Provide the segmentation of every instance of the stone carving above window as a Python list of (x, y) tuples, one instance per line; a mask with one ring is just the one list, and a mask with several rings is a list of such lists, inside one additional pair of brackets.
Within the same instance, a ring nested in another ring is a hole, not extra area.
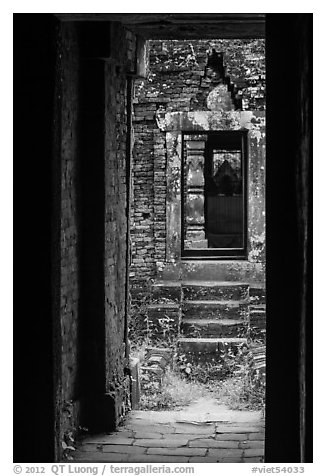
[(230, 77), (226, 75), (226, 72), (223, 60), (223, 54), (213, 49), (207, 52), (207, 63), (205, 67), (204, 74), (201, 79), (200, 82), (199, 90), (196, 97), (192, 102), (192, 106), (202, 107), (212, 111), (229, 111), (237, 109), (242, 109), (242, 102), (240, 97), (236, 93), (233, 83), (231, 83)]
[(211, 91), (208, 96), (206, 101), (207, 107), (210, 111), (230, 111), (235, 109), (231, 94), (228, 90), (227, 85), (223, 84), (220, 84)]

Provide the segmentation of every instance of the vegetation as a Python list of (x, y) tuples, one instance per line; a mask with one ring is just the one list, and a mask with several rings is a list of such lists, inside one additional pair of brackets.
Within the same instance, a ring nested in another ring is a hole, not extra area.
[(142, 386), (143, 392), (142, 394), (139, 408), (145, 410), (170, 410), (186, 406), (201, 397), (205, 396), (207, 392), (204, 386), (195, 382), (191, 382), (177, 372), (168, 369), (163, 379), (162, 384), (143, 377), (148, 377), (148, 374), (142, 377)]
[(140, 404), (140, 409), (157, 410), (169, 410), (187, 406), (201, 397), (208, 396), (228, 405), (231, 409), (240, 410), (264, 410), (265, 400), (265, 376), (261, 373), (252, 371), (250, 366), (251, 356), (250, 352), (244, 355), (229, 353), (216, 364), (204, 364), (192, 365), (185, 360), (185, 356), (181, 356), (175, 359), (173, 369), (169, 368), (163, 378), (162, 382), (154, 381), (149, 374), (142, 375), (142, 394)]
[[(252, 356), (247, 347), (239, 347), (235, 353), (231, 348), (221, 353), (218, 361), (211, 363), (205, 363), (193, 364), (188, 360), (186, 355), (179, 355), (176, 351), (176, 341), (169, 339), (170, 323), (169, 318), (163, 319), (157, 324), (161, 329), (154, 328), (147, 315), (148, 296), (145, 296), (142, 300), (132, 307), (132, 312), (130, 333), (131, 341), (131, 354), (142, 362), (145, 357), (147, 346), (168, 347), (174, 351), (174, 358), (172, 363), (167, 369), (161, 382), (150, 373), (143, 373), (141, 377), (142, 394), (139, 408), (145, 410), (170, 410), (186, 406), (201, 397), (208, 396), (228, 405), (231, 409), (244, 410), (264, 410), (265, 400), (265, 375), (251, 369)], [(263, 343), (251, 341), (251, 346), (260, 345)]]

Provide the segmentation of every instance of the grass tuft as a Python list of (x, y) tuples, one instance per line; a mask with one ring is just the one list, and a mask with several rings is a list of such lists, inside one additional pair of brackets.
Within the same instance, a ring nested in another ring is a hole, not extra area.
[(193, 382), (188, 381), (178, 373), (168, 369), (160, 386), (158, 382), (146, 382), (143, 389), (144, 391), (141, 397), (139, 409), (144, 410), (169, 410), (187, 406), (198, 399), (206, 395), (207, 391), (203, 385)]

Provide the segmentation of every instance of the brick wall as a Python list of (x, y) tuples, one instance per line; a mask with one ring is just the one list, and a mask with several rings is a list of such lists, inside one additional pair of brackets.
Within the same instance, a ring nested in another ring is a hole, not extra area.
[[(243, 110), (265, 110), (265, 59), (264, 40), (225, 40), (181, 41), (177, 40), (161, 41), (150, 41), (150, 70), (147, 80), (138, 80), (135, 86), (134, 109), (134, 125), (135, 141), (133, 153), (133, 175), (134, 193), (132, 205), (132, 263), (130, 277), (134, 284), (156, 277), (156, 271), (161, 269), (165, 260), (166, 218), (166, 153), (165, 134), (159, 130), (155, 117), (156, 111), (168, 112), (209, 110), (206, 102), (209, 94), (216, 85), (216, 81), (222, 78), (231, 93), (233, 101), (236, 107)], [(214, 50), (223, 56), (218, 58), (220, 78), (215, 78), (209, 68), (207, 52)]]
[(127, 364), (125, 359), (126, 305), (126, 272), (127, 232), (127, 198), (126, 163), (128, 142), (127, 137), (127, 80), (126, 75), (134, 63), (135, 47), (135, 38), (128, 32), (117, 26), (112, 31), (113, 38), (112, 51), (113, 61), (106, 63), (105, 70), (106, 85), (105, 114), (105, 181), (106, 185), (105, 194), (105, 301), (106, 336), (105, 346), (106, 352), (106, 391), (115, 402), (115, 418), (117, 423), (126, 410), (126, 403), (128, 398), (127, 389), (129, 381), (124, 374), (124, 368)]
[(58, 370), (57, 401), (57, 417), (56, 422), (59, 451), (64, 435), (67, 431), (77, 427), (79, 407), (76, 397), (76, 393), (78, 385), (78, 355), (79, 349), (77, 338), (79, 327), (79, 300), (80, 296), (78, 250), (80, 237), (78, 231), (77, 184), (77, 166), (79, 154), (78, 120), (79, 106), (78, 88), (79, 72), (79, 55), (77, 31), (72, 25), (67, 23), (60, 26), (57, 38), (56, 100), (57, 108), (57, 129), (58, 150), (57, 165), (60, 172), (61, 194), (60, 212), (60, 290), (59, 294), (60, 318), (60, 336), (56, 336), (60, 341), (61, 362)]
[[(69, 22), (59, 24), (56, 40), (56, 100), (55, 133), (56, 148), (55, 167), (60, 178), (59, 203), (60, 252), (59, 263), (59, 322), (56, 332), (56, 426), (58, 459), (62, 451), (61, 443), (70, 431), (75, 431), (85, 421), (83, 415), (98, 414), (94, 418), (104, 422), (103, 409), (107, 416), (106, 425), (116, 426), (129, 405), (129, 377), (125, 376), (125, 347), (127, 239), (127, 198), (126, 175), (127, 147), (127, 75), (135, 64), (136, 41), (134, 36), (116, 24), (107, 25), (111, 40), (107, 61), (96, 57), (97, 46), (88, 37), (89, 30)], [(94, 59), (82, 59), (84, 44), (96, 53)], [(100, 392), (105, 406), (98, 410), (95, 392)], [(94, 398), (89, 404), (84, 405), (86, 399)], [(94, 82), (96, 89), (88, 90)], [(89, 127), (93, 122), (97, 121), (94, 127)], [(98, 231), (104, 234), (97, 236)]]

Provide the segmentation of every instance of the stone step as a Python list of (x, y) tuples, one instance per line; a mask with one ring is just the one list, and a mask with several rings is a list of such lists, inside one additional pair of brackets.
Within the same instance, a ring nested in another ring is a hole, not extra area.
[(176, 337), (178, 335), (180, 327), (180, 305), (176, 303), (160, 303), (156, 304), (152, 304), (147, 306), (147, 323), (151, 334), (156, 338), (160, 339), (166, 335), (170, 338)]
[(256, 306), (250, 306), (249, 308), (250, 338), (254, 340), (258, 340), (264, 342), (265, 342), (266, 338), (266, 309), (265, 305), (258, 305)]
[(181, 331), (185, 337), (213, 337), (217, 338), (224, 337), (245, 337), (248, 331), (248, 323), (242, 319), (239, 320), (223, 319), (218, 320), (214, 319), (189, 319), (187, 318), (182, 320), (181, 325)]
[(235, 282), (249, 283), (255, 287), (262, 287), (265, 279), (265, 269), (263, 263), (256, 263), (243, 260), (214, 260), (210, 261), (206, 260), (194, 260), (187, 260), (174, 263), (167, 263), (162, 271), (158, 271), (158, 279), (162, 280), (177, 281), (181, 279), (182, 281), (199, 280), (208, 281)]
[(248, 319), (249, 316), (248, 311), (248, 302), (244, 300), (237, 301), (233, 300), (224, 301), (214, 300), (209, 301), (207, 300), (196, 300), (192, 301), (186, 300), (182, 304), (182, 310), (186, 318), (196, 318), (200, 319), (202, 318), (219, 320), (220, 319)]
[(153, 300), (162, 301), (180, 302), (181, 296), (181, 283), (178, 281), (158, 281), (152, 284), (152, 296)]
[(266, 302), (266, 291), (264, 286), (251, 285), (249, 291), (249, 295), (251, 304), (256, 305), (264, 305)]
[(144, 286), (135, 286), (130, 289), (131, 299), (132, 303), (135, 304), (139, 305), (141, 302), (145, 300), (148, 295), (149, 297), (150, 291), (146, 288), (145, 284)]
[(247, 299), (249, 300), (249, 284), (244, 283), (209, 281), (186, 281), (182, 283), (183, 298), (186, 300), (238, 300), (236, 301)]
[(253, 310), (257, 310), (266, 312), (266, 304), (254, 304), (250, 303), (249, 306), (249, 308)]
[(176, 311), (180, 309), (180, 304), (178, 303), (163, 302), (161, 303), (156, 303), (150, 304), (147, 306), (148, 312), (152, 313), (163, 312)]
[(180, 338), (178, 341), (178, 351), (179, 355), (185, 355), (188, 362), (197, 363), (217, 362), (220, 356), (221, 352), (225, 352), (229, 349), (236, 353), (239, 349), (239, 348), (248, 347), (247, 339), (243, 338)]
[(249, 310), (249, 314), (250, 326), (252, 326), (257, 327), (261, 329), (265, 329), (266, 327), (266, 308), (261, 306), (250, 306)]
[(258, 346), (260, 347), (252, 348), (251, 351), (252, 356), (251, 369), (252, 373), (257, 372), (261, 373), (261, 377), (266, 375), (266, 347), (264, 346)]

